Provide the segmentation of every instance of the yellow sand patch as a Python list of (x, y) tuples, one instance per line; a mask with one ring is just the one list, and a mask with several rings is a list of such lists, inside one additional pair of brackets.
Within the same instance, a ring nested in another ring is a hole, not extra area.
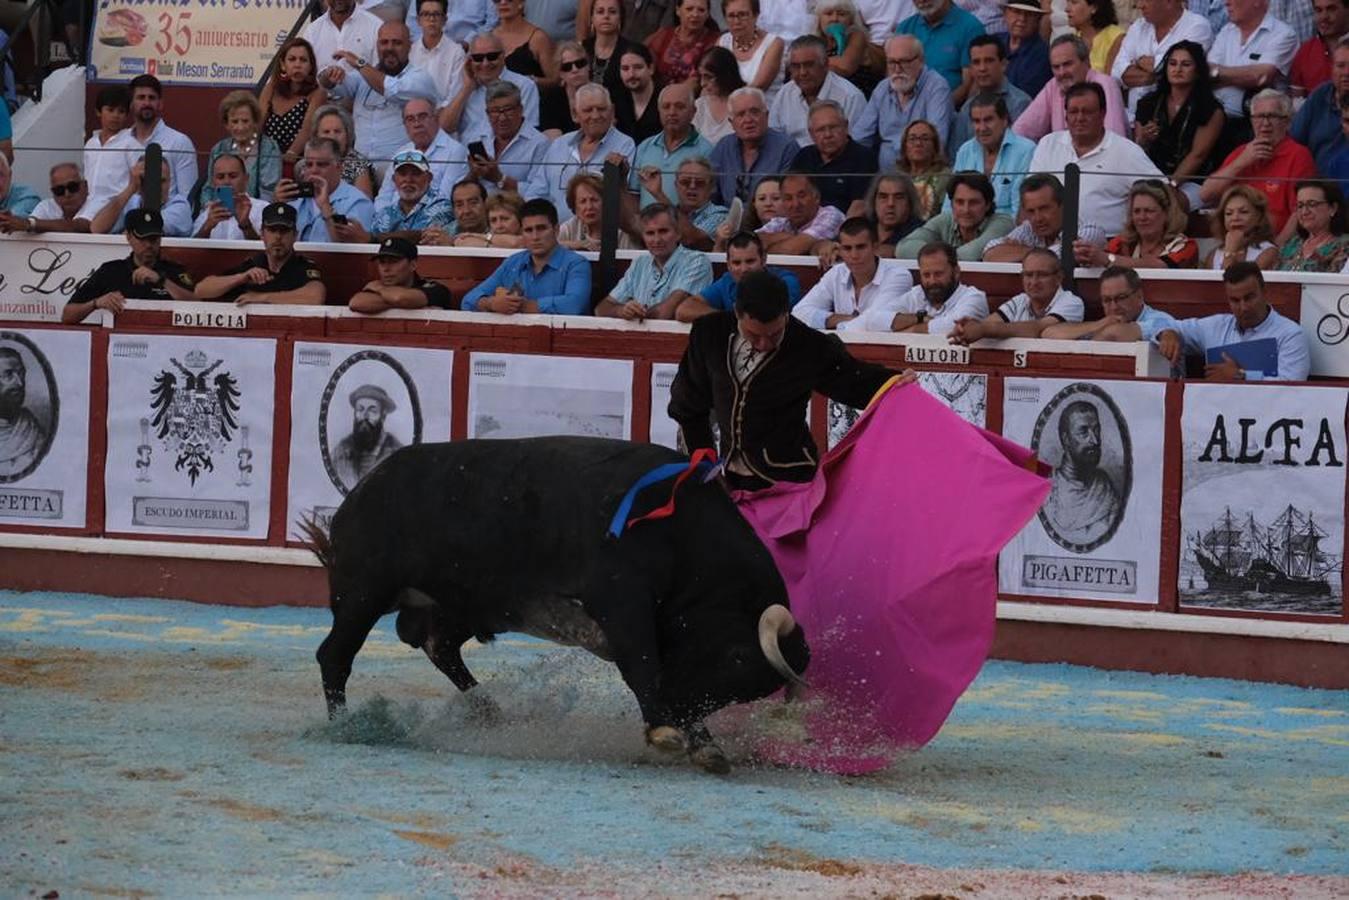
[(52, 620), (66, 620), (74, 617), (74, 613), (28, 608), (9, 609), (0, 615), (0, 631), (14, 633), (28, 633), (45, 631), (65, 623)]
[(421, 829), (432, 829), (443, 826), (444, 822), (443, 818), (434, 815), (421, 813), (408, 813), (393, 811), (363, 809), (356, 812), (373, 819), (393, 824), (411, 826)]
[(861, 867), (854, 864), (833, 859), (820, 857), (805, 851), (776, 844), (770, 844), (764, 848), (759, 861), (767, 867), (796, 871), (808, 871), (827, 877), (848, 877), (858, 875), (863, 871)]
[(277, 809), (244, 802), (228, 798), (213, 798), (203, 801), (208, 805), (218, 808), (227, 814), (246, 821), (278, 821), (287, 817), (286, 813)]
[(1099, 690), (1091, 692), (1093, 696), (1113, 698), (1124, 700), (1163, 702), (1171, 703), (1171, 698), (1159, 693), (1144, 691), (1112, 690)]
[[(945, 725), (941, 732), (941, 736), (994, 741), (1028, 737), (1034, 731), (1030, 725), (990, 724), (961, 724), (957, 723)], [(1035, 732), (1043, 735), (1043, 730)]]
[(1349, 715), (1346, 711), (1340, 710), (1305, 708), (1291, 707), (1285, 707), (1281, 708), (1276, 708), (1275, 712), (1288, 715), (1304, 715), (1322, 717), (1342, 717)]
[(1325, 743), (1332, 746), (1349, 746), (1349, 726), (1323, 726), (1315, 728), (1292, 729), (1283, 731), (1222, 724), (1208, 724), (1203, 727), (1212, 730), (1229, 732), (1246, 736), (1263, 738), (1273, 740), (1287, 740)]
[(103, 613), (89, 616), (85, 618), (68, 619), (61, 624), (68, 626), (81, 626), (91, 624), (113, 622), (136, 623), (162, 623), (171, 621), (170, 617), (145, 615)]
[(74, 666), (58, 661), (40, 660), (23, 657), (2, 657), (0, 661), (0, 685), (37, 689), (47, 689), (68, 690), (76, 688), (81, 682), (81, 672)]
[(438, 833), (395, 829), (392, 833), (401, 838), (436, 849), (445, 850), (457, 843), (460, 838), (456, 836)]
[(1049, 827), (1058, 829), (1070, 834), (1093, 834), (1120, 830), (1123, 824), (1122, 819), (1096, 812), (1061, 806), (1049, 806), (1040, 810), (1039, 816), (1048, 820)]
[(1017, 830), (1025, 832), (1039, 832), (1044, 830), (1044, 826), (1041, 823), (1029, 818), (1025, 818), (1014, 823), (1014, 826)]
[(1138, 722), (1150, 724), (1161, 724), (1166, 718), (1164, 711), (1139, 708), (1116, 704), (1099, 704), (1085, 708), (1086, 714), (1106, 716), (1121, 722)]

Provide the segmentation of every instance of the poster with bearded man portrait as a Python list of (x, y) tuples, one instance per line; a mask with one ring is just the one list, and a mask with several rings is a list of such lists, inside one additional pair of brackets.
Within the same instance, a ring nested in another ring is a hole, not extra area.
[(449, 440), (452, 351), (420, 348), (332, 343), (297, 342), (292, 368), (291, 433), (288, 522), (290, 540), (302, 540), (297, 524), (312, 515), (324, 528), (344, 496), (391, 454), (408, 445)]
[(1159, 586), (1161, 499), (1165, 384), (1139, 382), (1008, 378), (1004, 388), (1004, 436), (1032, 448), (1041, 460), (1053, 467), (1051, 492), (1036, 516), (999, 556), (1000, 590), (1005, 594), (1157, 603)]

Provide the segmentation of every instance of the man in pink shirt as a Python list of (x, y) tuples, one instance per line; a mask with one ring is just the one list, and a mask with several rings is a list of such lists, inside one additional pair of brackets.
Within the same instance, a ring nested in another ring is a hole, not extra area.
[(1062, 35), (1051, 42), (1050, 61), (1053, 77), (1014, 122), (1012, 128), (1014, 133), (1037, 142), (1051, 132), (1066, 130), (1064, 93), (1076, 83), (1091, 82), (1100, 85), (1106, 94), (1106, 129), (1128, 138), (1124, 101), (1117, 83), (1113, 78), (1092, 69), (1089, 62), (1090, 50), (1080, 37), (1073, 35)]

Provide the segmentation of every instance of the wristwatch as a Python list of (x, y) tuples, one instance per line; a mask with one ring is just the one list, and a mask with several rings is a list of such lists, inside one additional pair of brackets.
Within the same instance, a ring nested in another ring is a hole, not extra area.
[(916, 324), (922, 324), (928, 317), (928, 313), (926, 309), (921, 309), (915, 313), (916, 320)]
[(357, 57), (355, 64), (355, 68), (358, 70), (365, 67), (369, 65), (368, 61), (362, 57)]
[(1106, 255), (1108, 266), (1115, 266), (1117, 261), (1117, 255), (1113, 253), (1109, 253)]
[(29, 216), (26, 221), (27, 227), (27, 231), (31, 233), (37, 233), (37, 221), (35, 217)]
[(1210, 72), (1211, 78), (1215, 81), (1221, 77), (1221, 66), (1219, 65), (1215, 64), (1210, 66)]

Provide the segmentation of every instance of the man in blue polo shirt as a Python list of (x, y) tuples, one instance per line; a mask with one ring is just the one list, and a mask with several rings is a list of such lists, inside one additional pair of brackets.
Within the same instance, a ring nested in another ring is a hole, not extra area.
[(783, 281), (786, 286), (790, 305), (794, 307), (801, 297), (800, 282), (794, 273), (785, 268), (765, 266), (766, 254), (759, 236), (749, 231), (741, 231), (730, 238), (726, 253), (727, 271), (717, 280), (679, 305), (676, 311), (676, 320), (687, 323), (716, 311), (730, 311), (734, 309), (740, 281), (747, 273), (766, 269)]
[(927, 66), (944, 76), (951, 90), (952, 103), (957, 108), (963, 103), (969, 92), (972, 82), (970, 43), (974, 38), (986, 34), (985, 28), (975, 16), (955, 6), (951, 0), (913, 0), (917, 13), (899, 22), (895, 34), (914, 36), (923, 44)]
[(557, 243), (557, 209), (547, 200), (535, 199), (527, 202), (521, 208), (521, 233), (525, 249), (507, 258), (489, 278), (470, 291), (461, 302), (462, 310), (492, 312), (503, 314), (532, 313), (567, 315), (585, 315), (590, 313), (591, 270), (589, 262), (579, 254)]

